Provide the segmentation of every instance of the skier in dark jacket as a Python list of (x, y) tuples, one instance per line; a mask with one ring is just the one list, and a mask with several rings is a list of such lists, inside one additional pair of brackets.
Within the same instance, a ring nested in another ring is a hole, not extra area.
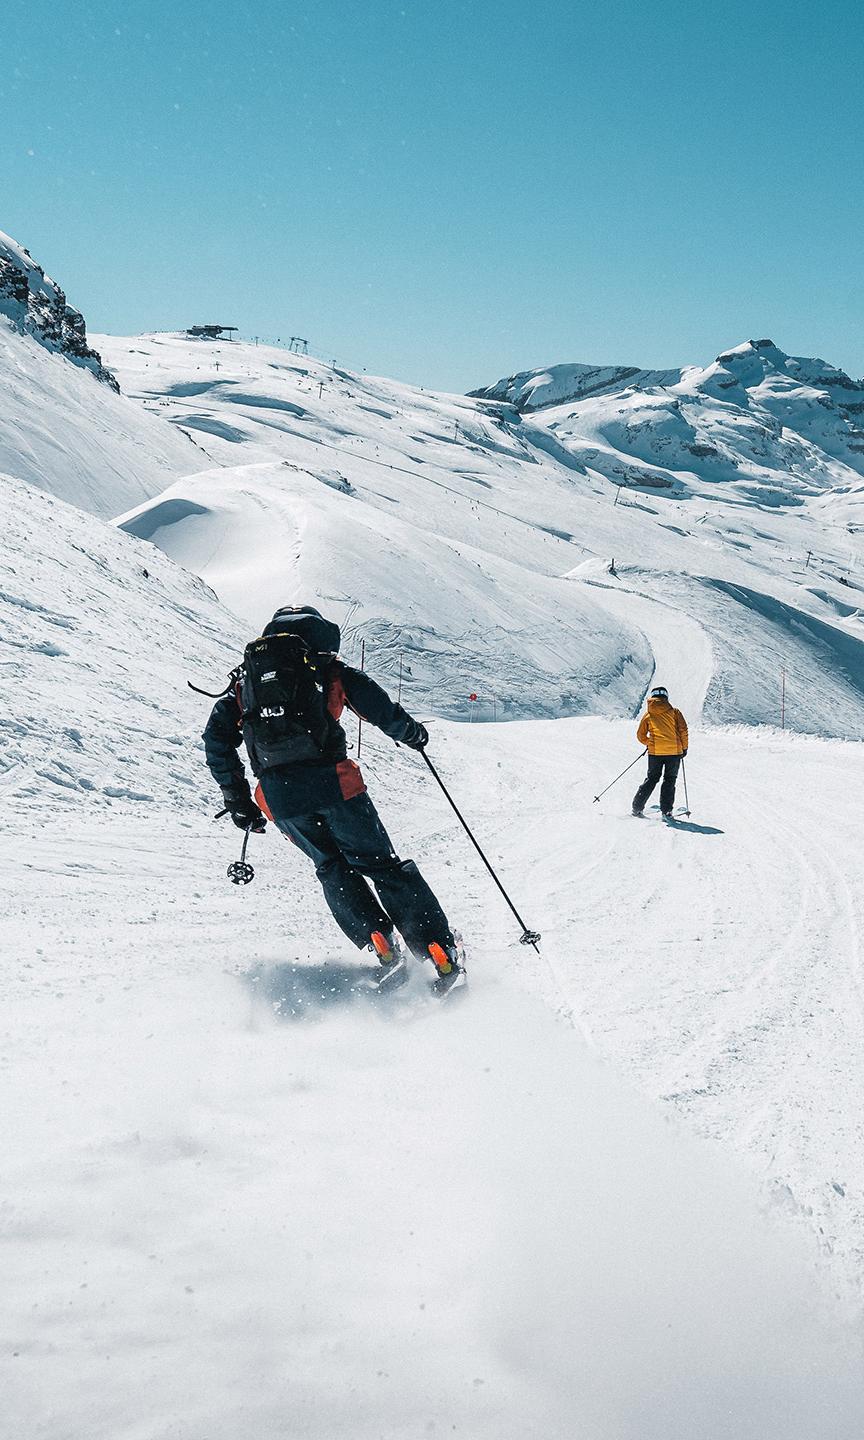
[[(341, 632), (313, 607), (281, 608), (265, 628), (262, 639), (275, 636), (281, 644), (297, 644), (279, 637), (299, 637), (305, 666), (311, 667), (317, 711), (298, 742), (269, 745), (267, 722), (275, 711), (251, 704), (241, 671), (232, 690), (216, 701), (203, 735), (207, 763), (235, 824), (242, 829), (264, 830), (266, 816), (313, 861), (328, 904), (339, 927), (358, 948), (372, 947), (384, 967), (399, 963), (397, 930), (416, 957), (434, 960), (441, 984), (448, 985), (460, 968), (456, 941), (441, 906), (412, 860), (399, 859), (368, 794), (358, 764), (347, 758), (346, 735), (339, 721), (345, 706), (401, 744), (422, 751), (429, 733), (368, 676), (337, 659)], [(243, 741), (258, 783), (254, 800), (238, 749)]]

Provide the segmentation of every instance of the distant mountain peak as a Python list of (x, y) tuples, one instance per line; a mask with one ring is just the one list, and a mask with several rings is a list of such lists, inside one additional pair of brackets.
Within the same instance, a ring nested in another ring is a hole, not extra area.
[(97, 379), (120, 391), (115, 376), (102, 364), (101, 356), (88, 344), (84, 318), (79, 311), (68, 305), (65, 293), (33, 259), (28, 250), (6, 234), (0, 231), (0, 314), (9, 319), (19, 330), (32, 336), (42, 345), (92, 372)]
[(739, 359), (756, 355), (772, 360), (776, 357), (784, 363), (789, 357), (770, 339), (764, 338), (759, 340), (748, 340), (723, 352), (717, 356), (717, 362), (722, 364)]
[[(858, 399), (864, 396), (864, 384), (853, 379), (841, 369), (817, 357), (792, 356), (783, 351), (770, 339), (748, 340), (719, 354), (715, 363), (734, 373), (745, 387), (772, 371), (786, 376), (799, 385), (827, 391), (841, 408), (850, 408), (849, 397), (835, 392), (855, 392)], [(862, 406), (851, 404), (852, 413), (860, 413)], [(744, 375), (744, 371), (748, 371), (748, 379)]]
[(519, 411), (527, 413), (617, 390), (630, 384), (642, 387), (672, 385), (681, 379), (681, 370), (648, 371), (632, 366), (601, 366), (572, 363), (556, 365), (518, 373), (502, 379), (492, 386), (471, 391), (469, 395), (474, 398), (505, 401), (514, 404)]

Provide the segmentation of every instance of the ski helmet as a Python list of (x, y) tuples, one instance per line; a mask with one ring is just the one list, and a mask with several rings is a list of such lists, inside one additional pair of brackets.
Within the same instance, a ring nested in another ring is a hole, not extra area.
[(650, 693), (651, 698), (658, 698), (668, 701), (668, 692), (666, 688), (662, 686), (659, 686), (652, 689)]

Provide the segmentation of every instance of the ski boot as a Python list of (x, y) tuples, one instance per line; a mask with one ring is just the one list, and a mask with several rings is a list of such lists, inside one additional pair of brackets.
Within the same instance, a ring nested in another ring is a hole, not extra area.
[(380, 931), (373, 931), (370, 936), (370, 948), (376, 955), (382, 970), (376, 982), (376, 988), (380, 991), (398, 988), (407, 978), (407, 956), (394, 932), (387, 934)]
[(430, 957), (435, 965), (437, 973), (433, 986), (434, 993), (440, 997), (447, 995), (453, 988), (464, 986), (466, 982), (466, 974), (464, 962), (464, 954), (457, 939), (454, 944), (446, 947), (436, 942), (430, 943), (427, 948)]

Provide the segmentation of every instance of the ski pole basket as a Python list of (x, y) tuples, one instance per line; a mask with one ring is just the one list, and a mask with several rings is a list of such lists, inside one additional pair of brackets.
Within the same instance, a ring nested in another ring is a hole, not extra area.
[(239, 860), (232, 862), (227, 869), (227, 876), (233, 884), (246, 885), (252, 881), (255, 873), (251, 864), (247, 863), (245, 859), (248, 842), (252, 827), (248, 827), (245, 833)]

